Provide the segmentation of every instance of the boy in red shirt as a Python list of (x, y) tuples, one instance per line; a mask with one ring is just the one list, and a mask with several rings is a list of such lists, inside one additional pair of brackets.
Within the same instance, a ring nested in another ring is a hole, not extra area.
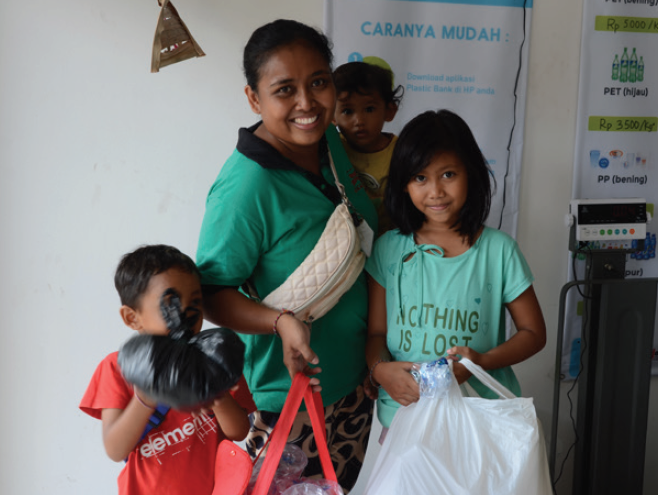
[[(225, 438), (238, 441), (244, 439), (249, 429), (248, 412), (242, 405), (251, 410), (255, 409), (243, 378), (231, 391), (215, 400), (210, 407), (195, 414), (170, 409), (160, 423), (141, 438), (156, 408), (156, 404), (142, 392), (125, 381), (117, 362), (118, 351), (107, 356), (98, 366), (80, 404), (81, 410), (102, 421), (103, 442), (108, 456), (115, 461), (127, 462), (118, 479), (119, 495), (179, 495), (184, 494), (211, 495), (214, 484), (215, 453), (219, 442)], [(163, 292), (173, 288), (180, 296), (182, 307), (199, 315), (193, 329), (195, 335), (202, 329), (202, 298), (199, 274), (193, 261), (174, 247), (160, 245), (142, 247), (122, 258), (115, 275), (115, 284), (121, 300), (120, 314), (125, 324), (140, 333), (154, 335), (167, 335), (169, 330), (162, 314), (160, 303)]]

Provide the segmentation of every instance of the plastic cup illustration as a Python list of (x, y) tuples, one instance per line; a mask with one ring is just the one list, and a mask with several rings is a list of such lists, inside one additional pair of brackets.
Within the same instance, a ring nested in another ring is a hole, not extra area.
[(590, 150), (590, 163), (591, 167), (595, 168), (598, 167), (599, 162), (600, 158), (600, 150)]
[(624, 154), (621, 150), (613, 150), (609, 152), (610, 163), (613, 165), (617, 165), (621, 160)]
[(631, 168), (635, 163), (635, 153), (627, 153), (623, 165), (625, 169)]

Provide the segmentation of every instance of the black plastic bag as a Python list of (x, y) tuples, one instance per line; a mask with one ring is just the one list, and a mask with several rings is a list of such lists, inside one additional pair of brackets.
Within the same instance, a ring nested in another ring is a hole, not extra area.
[(244, 344), (232, 330), (220, 328), (206, 330), (193, 335), (192, 328), (200, 315), (180, 309), (180, 298), (172, 288), (162, 295), (161, 308), (169, 329), (169, 336), (141, 334), (128, 340), (119, 351), (118, 362), (124, 378), (154, 401), (179, 410), (195, 410), (208, 405), (236, 384), (242, 373), (244, 361)]

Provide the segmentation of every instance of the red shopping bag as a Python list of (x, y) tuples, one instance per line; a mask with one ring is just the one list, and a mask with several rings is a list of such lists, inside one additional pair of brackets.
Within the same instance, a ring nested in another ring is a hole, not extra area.
[[(299, 372), (293, 379), (291, 388), (279, 418), (270, 436), (268, 450), (253, 490), (253, 495), (266, 495), (271, 485), (278, 466), (295, 418), (303, 399), (306, 405), (312, 425), (318, 452), (325, 478), (330, 481), (337, 482), (335, 471), (332, 464), (326, 441), (326, 432), (322, 400), (319, 393), (313, 393), (310, 384), (310, 378)], [(220, 443), (217, 453), (215, 467), (215, 483), (213, 495), (243, 495), (252, 474), (253, 464), (247, 453), (231, 441), (225, 440)]]

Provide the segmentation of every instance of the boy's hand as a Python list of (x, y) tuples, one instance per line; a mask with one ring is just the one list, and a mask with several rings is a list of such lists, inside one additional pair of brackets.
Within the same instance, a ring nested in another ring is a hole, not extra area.
[[(216, 420), (226, 437), (231, 440), (240, 441), (246, 437), (250, 428), (250, 424), (247, 412), (240, 405), (228, 391), (213, 401), (212, 408)], [(237, 385), (230, 389), (234, 391), (239, 387)]]
[(134, 394), (139, 403), (146, 407), (154, 410), (157, 408), (158, 404), (154, 401), (145, 393), (136, 387), (133, 386)]
[(197, 409), (189, 413), (195, 418), (203, 414), (209, 415), (215, 413), (216, 410), (220, 410), (229, 402), (233, 403), (233, 396), (229, 393), (237, 390), (238, 386), (237, 384), (230, 389), (224, 392), (206, 404), (202, 405)]

